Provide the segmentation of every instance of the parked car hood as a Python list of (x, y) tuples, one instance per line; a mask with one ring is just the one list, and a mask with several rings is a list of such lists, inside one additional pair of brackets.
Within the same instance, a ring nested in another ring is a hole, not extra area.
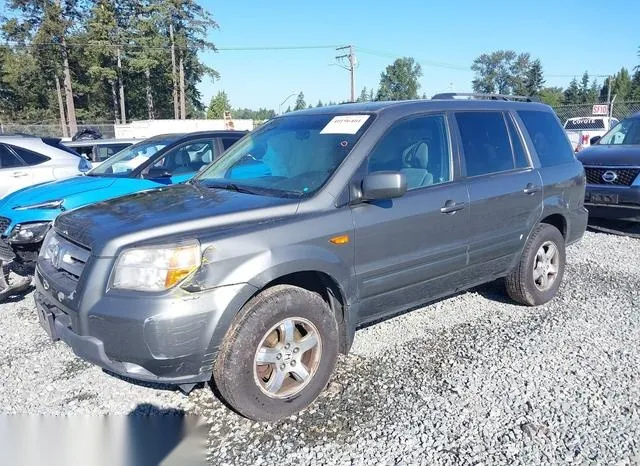
[(578, 153), (577, 158), (585, 165), (621, 166), (640, 166), (640, 145), (602, 145), (596, 144), (584, 149)]
[(116, 180), (116, 178), (91, 177), (83, 176), (76, 176), (71, 178), (43, 183), (28, 187), (15, 192), (7, 196), (0, 201), (0, 206), (7, 208), (12, 208), (20, 206), (30, 205), (48, 201), (65, 199), (67, 197), (77, 194), (95, 190), (109, 188)]
[(123, 245), (153, 242), (166, 237), (177, 239), (198, 237), (196, 233), (227, 225), (271, 219), (295, 213), (299, 200), (243, 193), (189, 184), (171, 186), (148, 190), (82, 207), (58, 216), (55, 223), (56, 230), (91, 249), (93, 254), (99, 256), (113, 256)]

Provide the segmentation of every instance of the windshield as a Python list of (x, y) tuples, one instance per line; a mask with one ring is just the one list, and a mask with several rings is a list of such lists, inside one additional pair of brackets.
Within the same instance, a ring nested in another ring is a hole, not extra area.
[(636, 118), (624, 120), (618, 124), (606, 134), (598, 141), (598, 145), (640, 145), (640, 119)]
[(313, 194), (322, 187), (351, 150), (373, 119), (372, 115), (296, 115), (292, 114), (271, 121), (255, 132), (250, 134), (233, 146), (216, 162), (195, 178), (194, 182), (208, 186), (282, 197), (300, 197)]
[(92, 176), (116, 176), (125, 177), (145, 162), (158, 151), (175, 141), (177, 137), (171, 138), (146, 140), (128, 147), (109, 158), (100, 165), (88, 172), (87, 175)]
[(586, 118), (572, 119), (567, 120), (565, 124), (565, 129), (570, 130), (592, 130), (605, 129), (605, 121), (601, 118), (590, 118)]

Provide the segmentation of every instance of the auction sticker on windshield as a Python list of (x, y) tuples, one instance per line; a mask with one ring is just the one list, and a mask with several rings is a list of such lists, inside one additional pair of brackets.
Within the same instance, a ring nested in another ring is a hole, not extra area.
[(320, 132), (320, 134), (356, 134), (370, 116), (368, 115), (341, 115), (339, 116), (335, 116)]

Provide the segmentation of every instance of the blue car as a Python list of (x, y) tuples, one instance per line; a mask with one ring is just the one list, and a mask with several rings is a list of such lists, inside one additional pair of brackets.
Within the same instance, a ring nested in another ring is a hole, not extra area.
[(175, 134), (155, 136), (128, 147), (110, 158), (84, 175), (36, 185), (16, 191), (0, 200), (0, 237), (12, 247), (18, 262), (30, 267), (36, 258), (43, 239), (57, 215), (63, 212), (90, 204), (145, 190), (187, 181), (204, 166), (216, 159), (229, 147), (245, 135), (246, 131), (209, 131), (185, 134)]

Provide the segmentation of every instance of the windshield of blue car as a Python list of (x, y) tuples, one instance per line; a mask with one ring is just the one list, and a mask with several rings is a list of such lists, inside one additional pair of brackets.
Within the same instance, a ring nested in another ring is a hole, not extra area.
[(154, 138), (149, 140), (146, 140), (128, 147), (109, 158), (100, 165), (88, 172), (87, 175), (92, 176), (109, 176), (126, 177), (134, 170), (150, 159), (156, 153), (177, 139), (177, 137), (170, 137), (159, 139)]
[(281, 197), (302, 197), (311, 195), (322, 187), (349, 153), (374, 118), (370, 115), (292, 114), (272, 120), (234, 145), (217, 161), (195, 178), (193, 182), (214, 188), (231, 189)]
[(631, 118), (622, 121), (613, 128), (598, 141), (597, 145), (640, 145), (640, 118)]

